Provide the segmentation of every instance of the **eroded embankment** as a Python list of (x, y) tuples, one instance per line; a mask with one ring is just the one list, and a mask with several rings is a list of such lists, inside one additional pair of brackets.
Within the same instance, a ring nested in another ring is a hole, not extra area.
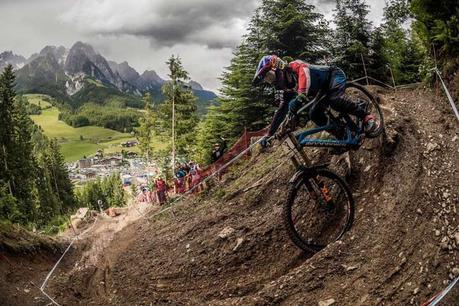
[[(281, 218), (281, 205), (286, 196), (288, 180), (293, 170), (279, 150), (258, 156), (235, 167), (210, 194), (187, 200), (171, 212), (152, 219), (150, 223), (140, 220), (115, 235), (112, 243), (105, 248), (99, 261), (94, 265), (60, 274), (50, 285), (50, 293), (65, 305), (110, 304), (114, 305), (187, 304), (259, 304), (317, 305), (321, 301), (335, 301), (335, 305), (394, 305), (419, 304), (444, 287), (444, 283), (457, 271), (458, 227), (457, 212), (459, 181), (458, 166), (459, 162), (457, 124), (445, 101), (435, 98), (430, 91), (415, 90), (383, 94), (383, 105), (386, 113), (388, 137), (367, 142), (359, 151), (351, 153), (352, 173), (349, 179), (356, 201), (356, 217), (354, 225), (341, 241), (334, 243), (315, 255), (303, 253), (291, 243), (283, 228)], [(456, 290), (449, 296), (451, 304), (458, 295)], [(78, 252), (74, 252), (72, 259), (78, 261)]]

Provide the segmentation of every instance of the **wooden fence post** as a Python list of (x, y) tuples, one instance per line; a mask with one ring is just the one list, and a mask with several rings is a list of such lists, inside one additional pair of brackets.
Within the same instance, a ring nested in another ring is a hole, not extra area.
[(365, 75), (367, 86), (369, 85), (369, 81), (368, 77), (365, 63), (364, 58), (362, 53), (361, 52), (361, 57), (363, 65)]

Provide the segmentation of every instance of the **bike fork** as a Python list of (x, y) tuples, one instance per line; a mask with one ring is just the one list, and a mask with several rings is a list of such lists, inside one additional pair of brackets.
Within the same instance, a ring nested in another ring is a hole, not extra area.
[(291, 159), (295, 167), (295, 168), (299, 168), (301, 164), (307, 167), (311, 166), (311, 162), (307, 155), (304, 151), (299, 143), (293, 133), (288, 133), (288, 138), (286, 139), (286, 143), (289, 150), (294, 152), (294, 154)]

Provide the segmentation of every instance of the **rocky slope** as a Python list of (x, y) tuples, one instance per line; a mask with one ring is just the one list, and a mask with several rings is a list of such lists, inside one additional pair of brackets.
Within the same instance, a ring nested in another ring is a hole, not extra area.
[[(314, 254), (302, 253), (287, 237), (281, 219), (281, 205), (285, 201), (289, 178), (294, 170), (285, 161), (279, 148), (239, 163), (208, 193), (181, 201), (173, 211), (159, 216), (137, 221), (112, 237), (113, 242), (95, 251), (99, 259), (90, 263), (84, 250), (92, 249), (93, 240), (81, 241), (71, 252), (50, 284), (50, 294), (64, 305), (166, 305), (333, 305), (419, 305), (444, 287), (458, 274), (459, 225), (457, 212), (459, 183), (459, 144), (458, 125), (445, 100), (424, 89), (380, 93), (388, 127), (386, 137), (366, 142), (360, 150), (350, 154), (352, 171), (348, 179), (356, 201), (355, 223), (343, 239)], [(441, 305), (453, 305), (459, 298), (457, 287)], [(333, 162), (333, 168), (342, 173), (343, 163)], [(323, 160), (329, 157), (315, 151), (314, 156)], [(39, 304), (31, 299), (30, 305)]]

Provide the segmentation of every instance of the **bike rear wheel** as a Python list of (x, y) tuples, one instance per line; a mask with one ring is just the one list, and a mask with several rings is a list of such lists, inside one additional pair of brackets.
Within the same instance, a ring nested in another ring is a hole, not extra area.
[(354, 217), (354, 202), (351, 191), (344, 181), (337, 175), (333, 172), (327, 169), (316, 169), (313, 174), (305, 174), (297, 179), (291, 186), (289, 191), (288, 200), (284, 203), (283, 212), (284, 223), (291, 240), (300, 248), (305, 251), (316, 252), (333, 242), (339, 240), (352, 225)]
[(365, 101), (367, 104), (367, 111), (375, 116), (375, 120), (379, 126), (374, 130), (370, 132), (366, 132), (365, 135), (368, 138), (375, 138), (382, 134), (385, 128), (384, 124), (384, 120), (382, 112), (376, 98), (363, 86), (359, 84), (353, 83), (346, 83), (346, 90), (345, 94), (354, 101)]

